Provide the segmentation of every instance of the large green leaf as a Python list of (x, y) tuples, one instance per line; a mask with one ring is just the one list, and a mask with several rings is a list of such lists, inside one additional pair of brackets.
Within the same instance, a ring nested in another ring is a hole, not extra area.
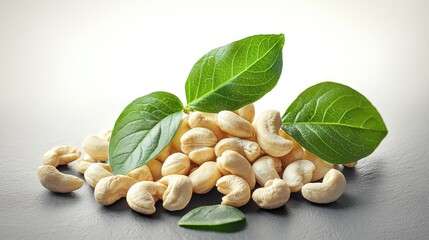
[(111, 168), (114, 174), (125, 174), (132, 170), (145, 164), (154, 158), (170, 143), (176, 132), (180, 122), (183, 112), (183, 106), (179, 99), (172, 94), (165, 92), (154, 92), (136, 99), (125, 108), (117, 120), (113, 129), (109, 147), (109, 160)]
[(218, 112), (222, 110), (235, 110), (243, 106), (254, 102), (259, 99), (272, 89), (277, 83), (282, 71), (282, 50), (284, 43), (284, 34), (278, 35), (257, 35), (246, 38), (215, 49), (203, 56), (193, 67), (186, 82), (186, 96), (189, 109), (207, 112)]
[(387, 134), (387, 129), (382, 118), (376, 108), (363, 95), (351, 88), (341, 84), (330, 82), (322, 82), (307, 89), (302, 93), (298, 97), (286, 111), (282, 118), (282, 128), (306, 149), (321, 158), (329, 162), (339, 164), (353, 162), (367, 156), (372, 153)]

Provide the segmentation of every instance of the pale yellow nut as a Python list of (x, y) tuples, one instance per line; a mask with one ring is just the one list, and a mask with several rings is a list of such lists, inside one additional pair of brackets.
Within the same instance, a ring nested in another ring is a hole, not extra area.
[(97, 163), (93, 163), (88, 167), (84, 173), (84, 177), (86, 181), (91, 187), (95, 188), (96, 184), (102, 179), (106, 177), (112, 176), (111, 170), (109, 164)]
[(181, 151), (181, 144), (180, 140), (184, 133), (186, 133), (189, 129), (190, 131), (190, 127), (188, 123), (188, 116), (184, 116), (186, 117), (182, 118), (177, 130), (177, 131), (173, 138), (171, 142), (172, 147), (174, 151)]
[(50, 165), (56, 167), (59, 165), (65, 165), (69, 163), (78, 159), (81, 155), (81, 153), (76, 147), (68, 145), (63, 145), (65, 146), (58, 146), (51, 149), (43, 155), (43, 164), (46, 165)]
[(357, 162), (350, 162), (352, 163), (343, 164), (344, 167), (350, 168), (354, 168), (357, 164)]
[(37, 172), (39, 180), (42, 186), (49, 190), (53, 192), (62, 193), (68, 193), (78, 189), (84, 184), (83, 180), (75, 176), (61, 173), (54, 166), (48, 165), (39, 166)]
[(99, 136), (103, 139), (108, 142), (110, 142), (112, 131), (113, 130), (109, 129), (107, 130), (106, 130), (100, 133)]
[(94, 190), (94, 196), (96, 201), (104, 205), (110, 205), (122, 198), (126, 196), (129, 188), (137, 182), (135, 179), (124, 175), (114, 175), (116, 176), (111, 176), (101, 179), (97, 184)]
[(99, 161), (104, 161), (108, 160), (108, 154), (109, 142), (108, 142), (99, 136), (95, 135), (91, 135), (91, 136), (86, 137), (83, 143), (83, 148), (88, 155), (92, 158)]
[(138, 182), (143, 181), (153, 181), (153, 177), (150, 170), (147, 165), (144, 165), (142, 166), (132, 170), (126, 174), (128, 176), (137, 180)]
[(222, 199), (221, 204), (234, 207), (240, 207), (245, 205), (249, 202), (251, 194), (250, 188), (247, 182), (243, 178), (233, 175), (229, 175), (221, 177), (216, 183), (217, 189), (220, 193), (226, 195)]
[(204, 162), (211, 161), (215, 161), (216, 157), (214, 148), (210, 147), (204, 147), (190, 152), (189, 155), (189, 159), (193, 162), (199, 165), (203, 164)]
[(282, 169), (282, 165), (280, 159), (266, 155), (256, 160), (252, 165), (253, 171), (254, 171), (257, 183), (261, 186), (264, 186), (267, 181), (273, 179), (280, 178), (279, 173)]
[(249, 104), (239, 109), (234, 111), (234, 113), (238, 114), (240, 116), (245, 119), (249, 122), (253, 122), (255, 114), (255, 109), (254, 104)]
[(304, 150), (304, 159), (311, 161), (315, 166), (315, 169), (312, 174), (312, 178), (311, 180), (312, 182), (317, 181), (323, 178), (330, 169), (334, 169), (338, 168), (338, 166), (334, 164), (332, 164), (321, 159), (306, 150)]
[(195, 112), (191, 112), (189, 115), (188, 123), (191, 128), (195, 128), (199, 127), (206, 128), (212, 131), (215, 135), (218, 140), (222, 139), (227, 136), (226, 135), (221, 129), (218, 124), (217, 114), (215, 113)]
[(265, 186), (257, 189), (253, 192), (252, 197), (254, 201), (260, 208), (267, 209), (273, 209), (278, 208), (286, 204), (289, 199), (290, 195), (290, 191), (289, 187), (284, 180), (280, 179), (273, 179), (275, 180), (270, 180), (266, 182)]
[(339, 171), (335, 169), (330, 169), (324, 177), (322, 183), (308, 183), (303, 186), (301, 190), (303, 197), (309, 201), (314, 203), (325, 204), (333, 202), (337, 200), (344, 192), (346, 188), (346, 180), (343, 174)]
[(84, 160), (79, 160), (76, 165), (76, 169), (79, 173), (84, 174), (88, 167), (92, 164), (93, 164), (93, 162), (89, 162)]
[(226, 133), (232, 136), (234, 136), (242, 138), (249, 138), (254, 136), (255, 135), (255, 131), (251, 123), (245, 119), (231, 111), (222, 111), (218, 113), (218, 123), (220, 128)]
[(258, 144), (265, 153), (274, 157), (279, 157), (283, 156), (287, 154), (292, 150), (293, 146), (293, 142), (279, 135), (279, 131), (281, 124), (280, 112), (273, 110), (267, 110), (257, 115), (253, 123), (254, 128), (256, 132), (257, 140)]
[(95, 163), (98, 161), (92, 158), (87, 154), (85, 154), (82, 159), (83, 161), (92, 162), (90, 163)]
[(217, 139), (214, 133), (210, 130), (206, 128), (202, 128), (198, 127), (199, 128), (193, 128), (186, 132), (181, 138), (181, 149), (183, 153), (188, 154), (192, 151), (205, 147), (213, 147), (217, 144)]
[(163, 149), (155, 158), (156, 159), (161, 162), (163, 163), (170, 155), (171, 153), (171, 145), (169, 145)]
[(303, 185), (311, 181), (313, 173), (314, 169), (315, 171), (315, 166), (311, 161), (307, 160), (299, 160), (293, 162), (286, 167), (283, 174), (283, 178), (288, 185), (291, 191), (292, 192), (296, 192), (300, 191)]
[(189, 179), (192, 181), (193, 187), (193, 192), (199, 194), (204, 194), (210, 191), (215, 185), (217, 180), (222, 177), (221, 173), (218, 169), (216, 165), (216, 162), (205, 162), (199, 167), (189, 175)]
[(223, 175), (227, 175), (231, 174), (236, 175), (241, 177), (247, 181), (251, 189), (255, 188), (256, 181), (255, 174), (249, 162), (241, 155), (235, 151), (227, 150), (221, 156), (217, 158), (217, 164), (218, 168), (222, 173)]
[(279, 130), (279, 135), (286, 139), (287, 139), (293, 142), (293, 146), (292, 149), (287, 155), (280, 157), (282, 164), (283, 168), (284, 168), (291, 163), (295, 161), (304, 159), (304, 150), (301, 145), (297, 142), (282, 129)]
[(165, 161), (162, 166), (161, 173), (162, 171), (162, 176), (165, 176), (174, 174), (185, 175), (189, 172), (190, 168), (190, 160), (188, 156), (182, 153), (175, 153), (171, 155), (165, 160)]
[(162, 178), (162, 166), (163, 164), (159, 161), (155, 159), (153, 159), (148, 163), (146, 164), (150, 170), (151, 173), (153, 178), (153, 181), (156, 181)]
[(231, 150), (237, 152), (243, 156), (251, 163), (257, 159), (261, 154), (261, 149), (257, 143), (255, 142), (243, 139), (235, 138), (225, 138), (218, 142), (215, 147), (215, 153), (217, 157), (221, 156), (223, 152), (227, 150)]
[(192, 182), (187, 176), (181, 175), (170, 175), (162, 177), (158, 182), (168, 186), (163, 196), (163, 206), (166, 210), (171, 211), (176, 211), (185, 208), (190, 201), (192, 196), (193, 188)]
[(155, 204), (158, 199), (162, 199), (163, 194), (164, 194), (167, 187), (166, 185), (160, 183), (148, 181), (142, 181), (135, 184), (129, 189), (127, 193), (126, 198), (128, 205), (135, 211), (146, 215), (150, 215), (156, 212)]

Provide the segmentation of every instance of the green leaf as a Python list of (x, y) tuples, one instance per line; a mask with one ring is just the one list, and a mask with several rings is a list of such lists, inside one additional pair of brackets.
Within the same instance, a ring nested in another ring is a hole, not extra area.
[(193, 67), (188, 77), (186, 84), (186, 96), (189, 109), (207, 112), (218, 112), (222, 110), (235, 110), (246, 105), (254, 102), (262, 97), (272, 89), (274, 88), (278, 81), (282, 71), (282, 49), (285, 41), (283, 33), (279, 35), (257, 35), (246, 38), (215, 49), (203, 56)]
[(282, 129), (290, 135), (306, 149), (317, 156), (331, 163), (342, 164), (356, 161), (371, 154), (387, 134), (387, 129), (382, 118), (376, 108), (363, 95), (351, 88), (341, 84), (330, 82), (322, 82), (307, 89), (302, 93), (297, 98), (286, 111), (282, 118)]
[[(245, 220), (245, 215), (241, 211), (233, 207), (221, 205), (212, 205), (210, 206), (204, 206), (193, 209), (180, 219), (178, 225), (182, 226), (200, 229), (207, 230), (215, 230), (222, 231), (222, 229), (226, 229), (227, 225), (229, 225)], [(225, 228), (212, 228), (217, 226), (222, 226)]]
[(170, 143), (176, 132), (183, 114), (183, 106), (179, 99), (174, 95), (166, 92), (154, 92), (136, 99), (125, 108), (117, 120), (113, 129), (109, 147), (109, 161), (113, 174), (125, 174), (132, 170), (145, 164), (154, 158)]

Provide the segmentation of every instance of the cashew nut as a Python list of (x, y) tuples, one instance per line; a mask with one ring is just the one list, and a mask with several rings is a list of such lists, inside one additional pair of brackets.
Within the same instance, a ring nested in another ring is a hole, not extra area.
[(162, 171), (162, 176), (165, 176), (175, 174), (185, 175), (189, 172), (190, 168), (190, 161), (188, 156), (182, 153), (175, 153), (171, 155), (165, 160), (165, 161), (162, 166), (161, 173)]
[(343, 166), (349, 168), (354, 168), (357, 164), (357, 160), (356, 162), (346, 163), (348, 164), (343, 164)]
[(279, 135), (286, 139), (287, 139), (293, 142), (293, 146), (292, 149), (287, 155), (280, 157), (280, 159), (282, 163), (283, 168), (284, 168), (291, 163), (298, 160), (302, 160), (304, 156), (304, 150), (299, 143), (298, 143), (282, 129), (279, 130)]
[(191, 180), (187, 176), (181, 175), (170, 175), (162, 177), (158, 182), (168, 186), (163, 196), (163, 206), (166, 210), (171, 211), (176, 211), (185, 208), (191, 199), (193, 190), (193, 186)]
[(215, 153), (217, 157), (221, 156), (223, 152), (227, 150), (231, 150), (237, 152), (243, 156), (251, 163), (258, 158), (261, 154), (261, 150), (258, 144), (255, 142), (243, 139), (235, 138), (225, 138), (218, 142), (215, 147)]
[(174, 150), (177, 151), (181, 151), (181, 142), (180, 140), (184, 133), (186, 133), (189, 129), (190, 131), (190, 127), (188, 123), (188, 116), (185, 116), (181, 121), (179, 125), (176, 133), (171, 142), (171, 144)]
[(76, 165), (76, 169), (79, 173), (84, 174), (88, 167), (92, 164), (94, 163), (83, 160), (79, 160)]
[(273, 209), (278, 208), (286, 204), (289, 199), (290, 195), (290, 191), (289, 187), (284, 180), (280, 179), (273, 179), (266, 182), (264, 187), (259, 188), (254, 191), (252, 195), (252, 198), (259, 207), (265, 209)]
[(330, 203), (335, 201), (342, 195), (346, 188), (346, 180), (343, 174), (339, 171), (335, 169), (330, 169), (324, 177), (322, 183), (308, 183), (303, 186), (301, 190), (302, 196), (306, 199), (311, 202), (322, 204)]
[(280, 178), (279, 174), (278, 174), (282, 169), (282, 165), (280, 159), (267, 155), (258, 159), (254, 162), (252, 166), (256, 179), (257, 183), (261, 186), (264, 186), (267, 181), (273, 179)]
[(99, 136), (95, 135), (91, 135), (86, 138), (83, 143), (83, 148), (88, 155), (95, 160), (104, 161), (108, 160), (108, 154), (109, 142), (108, 142)]
[(251, 123), (245, 119), (231, 111), (222, 111), (218, 113), (218, 123), (220, 128), (225, 132), (233, 136), (234, 136), (242, 138), (249, 138), (254, 136), (255, 135), (255, 131)]
[(146, 164), (150, 170), (151, 173), (154, 181), (156, 181), (162, 178), (162, 163), (155, 159), (153, 159), (148, 163)]
[(142, 181), (153, 181), (153, 178), (151, 173), (150, 170), (147, 165), (143, 165), (143, 166), (137, 168), (127, 173), (126, 175), (132, 178), (133, 178), (139, 182)]
[(104, 205), (110, 205), (112, 204), (121, 198), (126, 196), (129, 188), (137, 182), (135, 179), (124, 175), (114, 175), (116, 176), (111, 176), (101, 179), (97, 184), (94, 190), (94, 196), (96, 201)]
[(78, 159), (81, 155), (81, 152), (76, 148), (73, 146), (66, 145), (64, 146), (58, 146), (51, 149), (43, 155), (43, 164), (46, 165), (51, 165), (55, 167), (59, 165), (65, 165), (73, 161)]
[(164, 193), (167, 188), (167, 186), (163, 184), (155, 182), (147, 181), (142, 181), (135, 184), (129, 189), (127, 193), (126, 198), (128, 204), (133, 210), (143, 214), (148, 215), (152, 214), (156, 211), (155, 204), (158, 199), (162, 199)]
[(221, 204), (234, 207), (239, 207), (243, 206), (249, 202), (251, 190), (247, 182), (243, 178), (233, 175), (227, 175), (222, 177), (216, 182), (217, 190), (221, 193), (225, 195), (222, 199)]
[(249, 104), (239, 109), (233, 112), (245, 119), (249, 122), (253, 122), (255, 114), (255, 109), (254, 104)]
[(338, 168), (338, 166), (334, 164), (332, 164), (321, 159), (306, 150), (304, 150), (304, 159), (309, 160), (315, 165), (315, 170), (314, 170), (312, 175), (313, 175), (311, 180), (312, 182), (317, 181), (323, 178), (330, 169), (334, 169)]
[(80, 188), (84, 184), (83, 180), (75, 176), (67, 174), (64, 174), (58, 171), (54, 166), (50, 165), (43, 165), (39, 166), (37, 172), (39, 180), (42, 186), (53, 192), (64, 193), (71, 192)]
[(186, 132), (181, 138), (181, 149), (183, 153), (188, 154), (192, 151), (197, 150), (204, 147), (213, 147), (217, 144), (217, 139), (214, 133), (210, 130), (206, 128), (202, 128), (198, 127), (197, 128), (193, 128)]
[(300, 191), (303, 185), (311, 181), (312, 177), (313, 174), (312, 174), (316, 167), (315, 166), (311, 161), (307, 160), (299, 160), (294, 162), (293, 162), (286, 167), (283, 174), (283, 178), (288, 185), (291, 191), (292, 192), (296, 192)]
[(166, 159), (170, 156), (171, 150), (171, 145), (169, 145), (167, 146), (154, 158), (163, 163), (164, 163)]
[(92, 163), (87, 169), (84, 174), (84, 177), (86, 181), (91, 187), (95, 188), (96, 184), (103, 178), (107, 177), (112, 176), (111, 170), (109, 164), (97, 163)]
[(108, 129), (110, 130), (106, 130), (100, 133), (99, 136), (103, 139), (108, 142), (110, 142), (112, 131), (113, 130)]
[(287, 154), (292, 150), (293, 146), (293, 142), (279, 135), (279, 131), (281, 124), (280, 112), (273, 110), (266, 110), (258, 115), (254, 121), (253, 124), (255, 131), (256, 131), (257, 141), (262, 150), (269, 155), (275, 157), (279, 157), (283, 156)]
[(210, 147), (204, 147), (190, 152), (188, 156), (191, 161), (199, 165), (203, 164), (205, 162), (210, 161), (214, 161), (216, 158), (215, 152), (214, 148)]
[(192, 181), (193, 187), (193, 192), (199, 194), (203, 194), (209, 192), (215, 185), (217, 180), (222, 177), (222, 175), (220, 171), (219, 171), (217, 167), (216, 162), (213, 162), (209, 161), (211, 162), (206, 162), (204, 163), (189, 175), (189, 179)]
[(232, 174), (241, 177), (247, 181), (251, 189), (255, 188), (256, 181), (255, 174), (249, 162), (241, 155), (235, 151), (227, 150), (221, 156), (217, 158), (217, 166), (223, 175), (228, 175)]
[(189, 115), (188, 123), (191, 128), (202, 127), (202, 128), (206, 128), (212, 131), (215, 135), (218, 140), (223, 139), (226, 135), (222, 130), (218, 124), (218, 118), (217, 114), (213, 113), (195, 112), (191, 112)]

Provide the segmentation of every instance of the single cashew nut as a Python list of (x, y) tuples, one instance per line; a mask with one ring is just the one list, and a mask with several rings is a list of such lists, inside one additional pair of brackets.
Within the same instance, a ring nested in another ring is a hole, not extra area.
[(96, 201), (104, 205), (110, 205), (112, 204), (121, 198), (126, 196), (129, 188), (137, 182), (135, 179), (124, 175), (114, 175), (116, 176), (111, 176), (101, 179), (97, 184), (94, 190), (94, 196)]
[(282, 163), (283, 168), (285, 168), (291, 163), (295, 161), (304, 159), (304, 150), (301, 145), (297, 142), (282, 129), (279, 130), (279, 135), (286, 139), (287, 139), (293, 142), (293, 146), (291, 151), (287, 154), (284, 156), (280, 157), (280, 159)]
[(235, 138), (225, 138), (218, 142), (215, 147), (215, 153), (217, 157), (221, 156), (223, 152), (227, 150), (231, 150), (236, 152), (242, 155), (243, 156), (251, 163), (258, 158), (261, 154), (261, 150), (258, 144), (255, 142), (243, 139)]
[(240, 116), (245, 119), (249, 122), (253, 122), (255, 114), (255, 109), (254, 104), (249, 104), (239, 109), (234, 111), (234, 113), (238, 114)]
[(301, 190), (303, 197), (309, 201), (314, 203), (325, 204), (333, 202), (337, 200), (344, 192), (346, 188), (346, 180), (343, 174), (339, 171), (335, 169), (330, 169), (324, 177), (322, 183), (308, 183), (303, 186)]
[(316, 167), (315, 166), (311, 161), (307, 160), (299, 160), (294, 162), (293, 162), (286, 167), (283, 174), (283, 178), (288, 185), (291, 191), (292, 192), (296, 192), (300, 191), (303, 185), (311, 181), (313, 173)]
[(311, 161), (315, 166), (315, 169), (312, 174), (313, 175), (311, 180), (312, 182), (317, 181), (323, 178), (330, 169), (336, 169), (338, 166), (334, 164), (332, 164), (321, 159), (306, 150), (304, 150), (304, 159)]
[(51, 149), (43, 155), (43, 164), (46, 165), (51, 165), (55, 167), (59, 165), (65, 165), (71, 162), (76, 160), (81, 156), (81, 152), (76, 148), (73, 146), (66, 145), (64, 146), (58, 146)]
[(216, 113), (195, 112), (191, 112), (189, 115), (188, 123), (191, 128), (195, 128), (199, 127), (206, 128), (212, 131), (215, 135), (218, 140), (223, 139), (226, 135), (219, 126), (218, 123), (218, 117)]
[(284, 180), (280, 179), (273, 179), (275, 180), (270, 180), (266, 182), (265, 186), (257, 189), (252, 193), (252, 198), (259, 207), (265, 209), (273, 209), (278, 208), (286, 204), (289, 199), (290, 195), (290, 191), (289, 187)]
[(197, 164), (200, 165), (208, 161), (214, 161), (216, 158), (215, 152), (214, 148), (210, 147), (204, 147), (190, 152), (188, 156), (189, 156), (189, 158), (192, 162)]
[(171, 144), (174, 150), (177, 151), (181, 151), (181, 144), (180, 140), (184, 133), (186, 133), (189, 129), (190, 131), (190, 127), (188, 123), (188, 116), (184, 116), (186, 117), (182, 118), (176, 133), (171, 142)]
[(106, 130), (100, 133), (99, 136), (103, 139), (108, 142), (110, 142), (112, 131), (111, 129), (107, 130)]
[(88, 167), (92, 164), (93, 164), (93, 162), (89, 162), (84, 160), (79, 160), (78, 162), (77, 160), (76, 168), (79, 173), (84, 174)]
[(163, 163), (170, 155), (171, 151), (171, 145), (169, 145), (163, 149), (155, 158), (156, 159), (159, 161)]
[(214, 133), (210, 130), (206, 128), (202, 128), (198, 127), (197, 128), (193, 128), (186, 132), (181, 138), (181, 149), (183, 153), (188, 154), (192, 151), (197, 150), (204, 147), (213, 147), (217, 144), (217, 139)]
[(137, 168), (127, 173), (126, 175), (137, 180), (138, 182), (143, 181), (153, 181), (153, 178), (151, 173), (150, 170), (147, 165), (143, 165), (143, 166)]
[(109, 142), (108, 142), (99, 136), (95, 135), (91, 135), (86, 138), (85, 139), (83, 143), (83, 148), (88, 155), (95, 160), (104, 161), (108, 160), (108, 152)]
[(39, 166), (37, 172), (39, 180), (42, 186), (53, 192), (62, 193), (68, 193), (78, 189), (84, 184), (83, 180), (75, 176), (61, 173), (55, 167), (51, 165), (43, 165)]
[(220, 128), (225, 132), (233, 136), (239, 137), (242, 138), (249, 138), (254, 136), (255, 135), (255, 131), (251, 123), (245, 119), (233, 112), (229, 111), (222, 111), (218, 113), (218, 123)]
[(280, 177), (278, 173), (282, 171), (282, 165), (280, 159), (267, 155), (258, 159), (253, 163), (252, 167), (255, 174), (256, 179), (257, 183), (261, 186), (264, 186), (265, 184), (268, 180), (272, 180)]
[(241, 177), (247, 181), (251, 189), (255, 188), (256, 181), (255, 174), (249, 162), (241, 155), (235, 151), (227, 150), (221, 156), (217, 158), (217, 166), (223, 175), (228, 175), (232, 174)]
[(128, 205), (135, 211), (147, 215), (151, 215), (156, 211), (155, 204), (158, 199), (161, 199), (167, 188), (167, 186), (160, 183), (148, 181), (142, 181), (135, 184), (129, 189), (127, 193), (126, 198)]
[(343, 164), (343, 166), (349, 168), (354, 168), (357, 164), (357, 160), (356, 162), (346, 163), (348, 164)]
[(162, 171), (162, 176), (165, 176), (174, 174), (185, 175), (189, 172), (190, 168), (190, 160), (188, 156), (182, 153), (175, 153), (171, 155), (165, 160), (165, 161), (162, 166), (161, 173)]
[(205, 162), (199, 167), (189, 175), (189, 179), (192, 181), (193, 187), (193, 192), (199, 194), (204, 194), (210, 191), (215, 185), (217, 180), (222, 177), (221, 173), (218, 169), (216, 165), (216, 162)]
[(186, 176), (182, 175), (170, 175), (162, 177), (158, 182), (168, 186), (163, 196), (163, 206), (166, 210), (171, 211), (176, 211), (185, 208), (191, 199), (192, 195), (193, 189), (192, 181)]
[(88, 167), (84, 173), (84, 177), (86, 181), (91, 187), (95, 188), (96, 184), (102, 179), (106, 177), (112, 176), (111, 170), (109, 164), (97, 163), (93, 163)]
[(279, 135), (279, 131), (281, 124), (280, 112), (273, 110), (266, 110), (258, 115), (254, 121), (253, 125), (255, 129), (258, 143), (262, 150), (269, 155), (275, 157), (279, 157), (283, 156), (287, 154), (292, 150), (293, 146), (293, 142)]
[(146, 164), (150, 170), (151, 173), (153, 178), (153, 181), (156, 181), (162, 178), (162, 163), (155, 159), (153, 159), (148, 163)]
[(247, 182), (243, 178), (233, 175), (228, 175), (222, 177), (216, 182), (217, 190), (221, 193), (225, 195), (222, 199), (221, 204), (234, 207), (240, 207), (245, 205), (249, 202), (251, 190)]

